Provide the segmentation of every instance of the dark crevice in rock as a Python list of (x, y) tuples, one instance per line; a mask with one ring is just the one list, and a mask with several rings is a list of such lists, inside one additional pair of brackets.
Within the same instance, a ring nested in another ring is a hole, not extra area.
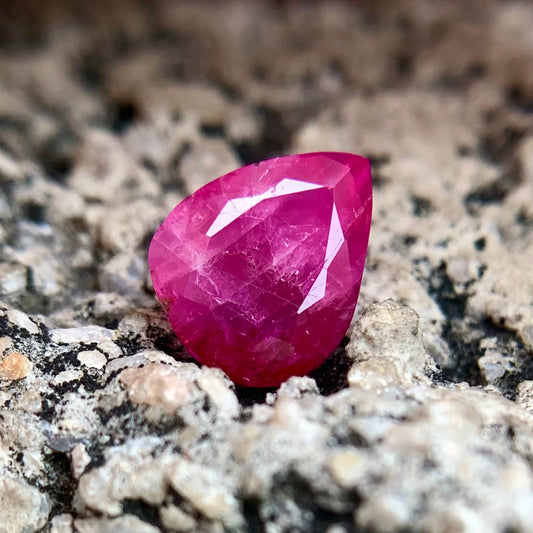
[(397, 76), (401, 78), (407, 78), (411, 75), (413, 71), (414, 57), (411, 53), (405, 52), (399, 52), (394, 58), (394, 62)]
[(506, 196), (518, 185), (520, 181), (517, 174), (514, 172), (507, 172), (500, 178), (488, 184), (480, 186), (469, 193), (464, 200), (466, 207), (470, 214), (473, 214), (474, 210), (474, 205), (484, 205), (495, 204), (503, 202)]
[(318, 509), (315, 513), (313, 524), (309, 530), (312, 533), (321, 533), (329, 529), (332, 524), (339, 527), (343, 531), (347, 533), (357, 533), (354, 522), (353, 513), (349, 512), (345, 513), (338, 513), (322, 509)]
[(487, 73), (487, 67), (482, 61), (474, 61), (458, 72), (446, 72), (439, 76), (436, 81), (436, 87), (442, 90), (455, 92), (465, 90), (474, 82), (485, 77)]
[[(182, 159), (191, 149), (191, 143), (187, 141), (183, 143), (181, 148), (177, 150), (166, 168), (163, 179), (160, 177), (162, 188), (165, 193), (169, 192), (178, 191), (184, 196), (188, 196), (191, 192), (187, 189), (186, 180), (181, 177), (179, 169)], [(159, 169), (159, 176), (163, 173)]]
[(249, 164), (280, 155), (283, 155), (290, 144), (295, 125), (291, 125), (282, 112), (265, 106), (261, 106), (257, 108), (257, 113), (262, 125), (261, 137), (255, 143), (248, 143), (234, 144), (234, 148), (238, 154), (243, 164)]
[[(487, 318), (477, 319), (466, 314), (467, 294), (458, 294), (455, 290), (452, 282), (446, 272), (446, 265), (442, 264), (431, 276), (430, 294), (435, 300), (447, 318), (442, 335), (449, 347), (452, 355), (452, 365), (442, 369), (439, 381), (448, 382), (468, 382), (471, 386), (496, 385), (507, 398), (514, 399), (517, 387), (522, 380), (533, 379), (533, 358), (514, 332), (507, 329), (504, 324), (495, 324)], [(482, 340), (495, 338), (494, 351), (500, 354), (503, 361), (508, 363), (501, 376), (492, 378), (489, 383), (480, 368), (480, 358), (484, 356), (486, 350), (482, 344)]]
[(385, 165), (390, 161), (390, 157), (386, 155), (380, 155), (364, 154), (369, 160), (371, 165), (372, 171), (372, 184), (374, 188), (379, 188), (386, 184), (388, 180), (381, 172), (381, 168)]
[(235, 392), (240, 403), (242, 407), (250, 407), (256, 404), (265, 403), (266, 398), (267, 394), (275, 392), (276, 388), (252, 388), (248, 387), (236, 386)]
[(413, 235), (404, 235), (402, 239), (402, 244), (406, 247), (408, 248), (412, 246), (417, 243), (418, 239), (418, 237)]
[(328, 359), (317, 369), (310, 374), (315, 380), (322, 395), (330, 395), (346, 387), (347, 383), (347, 375), (349, 370), (352, 365), (352, 361), (346, 356), (346, 347), (349, 341), (349, 337), (344, 337), (340, 345)]
[(443, 329), (442, 336), (449, 346), (453, 360), (453, 366), (442, 369), (441, 379), (453, 382), (460, 382), (465, 381), (474, 386), (482, 385), (483, 381), (478, 364), (478, 359), (480, 355), (479, 346), (480, 338), (470, 336), (470, 321), (466, 316), (466, 304), (469, 297), (465, 294), (458, 294), (455, 290), (453, 283), (446, 271), (446, 264), (442, 263), (439, 268), (433, 271), (430, 281), (429, 293), (439, 306), (446, 318), (446, 322)]
[(60, 183), (64, 183), (72, 168), (74, 157), (78, 144), (78, 139), (75, 134), (67, 129), (63, 129), (35, 149), (37, 159), (44, 169), (46, 174), (55, 181)]
[(101, 89), (105, 80), (105, 70), (106, 58), (102, 50), (96, 46), (82, 52), (76, 59), (74, 69), (81, 83), (89, 90), (97, 90)]
[(21, 205), (22, 215), (27, 219), (34, 223), (39, 224), (43, 224), (46, 220), (46, 209), (44, 205), (34, 202), (28, 202)]
[(201, 133), (206, 137), (224, 137), (225, 133), (224, 127), (220, 124), (201, 124), (200, 129)]
[[(196, 523), (196, 527), (198, 531), (211, 531), (213, 527), (213, 521), (205, 516), (188, 501), (185, 499), (178, 493), (174, 491), (169, 491), (166, 496), (165, 504), (170, 504), (178, 508), (187, 516), (191, 517)], [(224, 528), (219, 531), (226, 533), (232, 531)], [(170, 531), (162, 526), (162, 531), (165, 532)]]
[(153, 344), (155, 349), (160, 350), (180, 361), (195, 362), (195, 360), (188, 354), (180, 343), (175, 334), (163, 331), (157, 336), (152, 336), (149, 330), (149, 338), (153, 339)]
[(503, 163), (511, 160), (516, 147), (526, 134), (524, 128), (516, 126), (512, 124), (500, 124), (501, 118), (488, 115), (488, 122), (495, 122), (495, 124), (489, 124), (487, 133), (480, 139), (480, 143), (478, 148), (480, 156), (492, 163)]
[(110, 107), (111, 125), (111, 129), (116, 133), (122, 133), (129, 128), (134, 121), (138, 119), (139, 113), (135, 103), (127, 101), (112, 103)]
[(509, 360), (509, 366), (501, 377), (495, 379), (490, 383), (496, 385), (507, 398), (515, 400), (517, 386), (523, 381), (533, 379), (533, 354), (527, 350), (523, 344), (517, 337), (515, 332), (509, 330), (502, 324), (494, 324), (494, 322), (488, 319), (484, 319), (479, 324), (481, 334), (481, 338), (496, 338), (495, 350), (501, 353), (503, 357)]
[(477, 251), (482, 251), (485, 249), (486, 245), (486, 239), (485, 237), (481, 237), (474, 242), (474, 246)]
[(367, 448), (370, 444), (366, 438), (361, 434), (353, 429), (343, 425), (341, 426), (343, 427), (335, 428), (333, 435), (338, 446), (352, 446), (358, 448)]
[(69, 455), (67, 453), (53, 452), (44, 456), (44, 460), (46, 476), (41, 477), (37, 486), (42, 490), (47, 493), (52, 502), (52, 507), (50, 517), (67, 512), (71, 512), (72, 508), (72, 500), (76, 487), (76, 483), (71, 474), (71, 467)]
[[(353, 519), (353, 510), (359, 506), (362, 500), (361, 495), (354, 491), (344, 493), (341, 499), (333, 497), (329, 494), (321, 493), (320, 489), (311, 485), (309, 481), (296, 472), (291, 470), (275, 477), (273, 492), (272, 506), (268, 515), (263, 511), (261, 515), (264, 522), (269, 523), (283, 522), (288, 502), (292, 502), (295, 507), (303, 511), (298, 520), (301, 524), (301, 530), (311, 533), (323, 533), (333, 524), (341, 525), (346, 532), (355, 533), (356, 531)], [(350, 511), (343, 511), (344, 507)], [(289, 503), (289, 508), (293, 507)]]
[(449, 347), (452, 354), (453, 362), (453, 366), (443, 368), (439, 378), (443, 381), (453, 382), (457, 383), (466, 382), (472, 386), (482, 386), (484, 383), (478, 364), (478, 359), (481, 355), (480, 346), (480, 338), (476, 337), (470, 340), (465, 337), (468, 330), (467, 326), (461, 326), (460, 321), (453, 319), (447, 322), (443, 329), (442, 335)]
[(507, 102), (512, 106), (522, 112), (527, 113), (533, 113), (533, 93), (518, 85), (513, 85), (508, 89), (507, 94)]
[(446, 271), (446, 263), (442, 263), (437, 269), (433, 271), (430, 281), (430, 292), (447, 318), (452, 319), (456, 318), (461, 320), (465, 318), (465, 313), (468, 296), (464, 294), (460, 294), (456, 293), (453, 283)]
[(41, 405), (40, 417), (47, 422), (53, 422), (54, 418), (55, 418), (56, 412), (57, 399), (51, 395), (47, 395), (42, 398)]
[(242, 142), (244, 143), (234, 143), (233, 147), (237, 154), (238, 154), (239, 158), (244, 165), (254, 163), (259, 161), (262, 159), (257, 155), (261, 151), (257, 148), (256, 143)]
[(243, 514), (246, 524), (246, 531), (249, 533), (265, 533), (265, 528), (260, 516), (259, 509), (259, 501), (250, 499), (243, 499)]
[(86, 446), (86, 451), (89, 456), (91, 461), (85, 470), (85, 474), (86, 473), (105, 464), (105, 460), (104, 451), (107, 448), (96, 439), (98, 438), (93, 438)]
[[(162, 414), (160, 418), (155, 422), (148, 422), (143, 412), (147, 407), (136, 405), (126, 400), (119, 405), (108, 410), (98, 407), (96, 408), (96, 412), (99, 417), (103, 427), (105, 427), (109, 435), (113, 440), (116, 434), (121, 436), (121, 441), (114, 442), (119, 445), (122, 440), (148, 435), (156, 435), (162, 437), (176, 430), (184, 428), (184, 422), (180, 417), (168, 414)], [(114, 428), (109, 424), (113, 424), (117, 427)]]
[(158, 509), (141, 500), (126, 499), (122, 501), (122, 510), (124, 515), (134, 515), (144, 522), (148, 523), (161, 529), (166, 531), (160, 520)]
[(429, 199), (414, 195), (412, 195), (411, 198), (412, 210), (413, 214), (417, 217), (425, 217), (429, 215), (433, 210), (434, 212), (434, 207)]

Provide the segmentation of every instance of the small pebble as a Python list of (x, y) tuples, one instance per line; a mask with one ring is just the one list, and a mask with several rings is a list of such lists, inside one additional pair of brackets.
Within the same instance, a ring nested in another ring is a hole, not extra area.
[(88, 350), (86, 351), (79, 352), (77, 358), (81, 364), (89, 368), (102, 369), (106, 364), (107, 360), (105, 356), (100, 351), (96, 350)]
[(91, 325), (77, 328), (62, 328), (54, 329), (50, 331), (51, 340), (58, 344), (85, 343), (99, 342), (113, 340), (114, 338), (114, 331), (99, 326)]
[(75, 381), (81, 379), (83, 376), (83, 372), (80, 370), (65, 370), (56, 375), (51, 381), (52, 384), (56, 386)]
[(91, 457), (87, 452), (85, 445), (81, 443), (77, 443), (72, 449), (71, 454), (71, 463), (72, 473), (75, 479), (79, 479), (91, 461)]
[(32, 368), (32, 364), (26, 356), (20, 352), (14, 351), (4, 357), (0, 363), (0, 379), (9, 380), (19, 380), (25, 378)]

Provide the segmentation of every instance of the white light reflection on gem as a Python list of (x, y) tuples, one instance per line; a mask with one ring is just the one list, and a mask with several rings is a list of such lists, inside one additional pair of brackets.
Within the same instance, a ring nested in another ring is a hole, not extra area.
[(327, 274), (328, 269), (341, 247), (345, 240), (337, 209), (335, 203), (333, 203), (332, 213), (325, 256), (324, 264), (315, 281), (298, 310), (298, 315), (319, 301), (324, 297), (326, 292)]
[(262, 194), (248, 197), (236, 198), (227, 202), (206, 232), (206, 236), (212, 237), (263, 200), (305, 191), (323, 188), (322, 185), (285, 178), (279, 182), (272, 188)]

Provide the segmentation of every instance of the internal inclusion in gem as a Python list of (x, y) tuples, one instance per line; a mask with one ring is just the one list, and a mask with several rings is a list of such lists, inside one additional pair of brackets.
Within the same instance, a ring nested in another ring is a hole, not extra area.
[(283, 157), (244, 167), (213, 181), (179, 204), (170, 214), (155, 234), (149, 250), (149, 264), (156, 293), (167, 313), (171, 325), (186, 349), (203, 364), (220, 367), (238, 384), (252, 386), (275, 386), (291, 376), (305, 374), (322, 363), (341, 341), (351, 321), (359, 292), (370, 228), (372, 198), (370, 168), (367, 159), (352, 154), (324, 152)]

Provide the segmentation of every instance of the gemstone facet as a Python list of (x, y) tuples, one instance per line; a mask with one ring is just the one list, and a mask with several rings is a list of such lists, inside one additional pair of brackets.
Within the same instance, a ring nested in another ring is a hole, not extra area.
[(154, 235), (149, 251), (149, 266), (156, 295), (166, 311), (171, 325), (187, 351), (203, 364), (220, 367), (238, 384), (257, 387), (276, 386), (292, 375), (303, 375), (320, 365), (333, 351), (343, 338), (354, 313), (362, 277), (370, 228), (372, 204), (372, 187), (369, 161), (359, 156), (347, 153), (321, 152), (282, 157), (243, 167), (212, 181), (175, 207)]

